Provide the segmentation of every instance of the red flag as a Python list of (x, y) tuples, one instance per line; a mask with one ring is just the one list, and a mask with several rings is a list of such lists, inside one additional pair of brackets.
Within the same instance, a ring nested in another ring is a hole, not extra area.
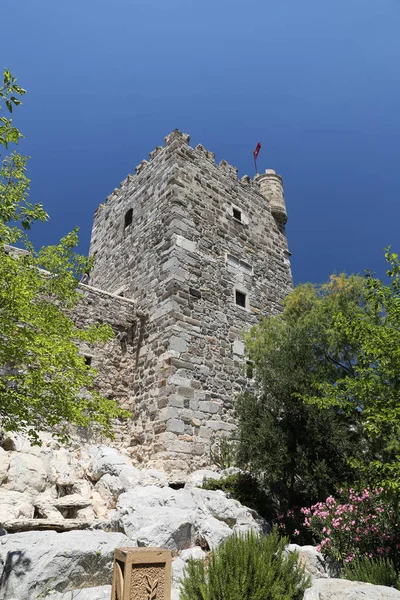
[(261, 148), (261, 144), (259, 141), (256, 147), (256, 148), (253, 153), (254, 157), (254, 159), (257, 159), (259, 152)]

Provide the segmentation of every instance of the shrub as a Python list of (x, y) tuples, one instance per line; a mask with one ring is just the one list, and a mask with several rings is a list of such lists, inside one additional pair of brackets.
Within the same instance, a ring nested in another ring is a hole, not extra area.
[(274, 520), (277, 524), (280, 534), (288, 537), (292, 543), (295, 543), (301, 545), (312, 545), (314, 541), (312, 532), (309, 528), (304, 526), (304, 515), (302, 511), (305, 510), (298, 507), (294, 507), (276, 515)]
[(343, 492), (340, 499), (329, 496), (324, 503), (320, 502), (309, 508), (302, 509), (305, 519), (305, 525), (309, 527), (320, 542), (319, 548), (324, 555), (338, 562), (347, 564), (358, 558), (365, 556), (369, 558), (387, 557), (394, 561), (395, 565), (399, 566), (400, 532), (397, 509), (390, 502), (382, 489), (373, 490), (366, 488), (360, 492), (350, 489), (348, 493)]
[(365, 557), (358, 558), (345, 566), (342, 577), (349, 580), (366, 582), (372, 584), (399, 588), (399, 578), (394, 563), (390, 560), (386, 558), (370, 558), (363, 556)]
[(216, 549), (210, 553), (208, 565), (198, 560), (189, 560), (184, 577), (182, 581), (181, 600), (299, 600), (303, 597), (304, 591), (309, 585), (309, 578), (305, 575), (303, 566), (299, 565), (297, 553), (285, 553), (285, 547), (289, 541), (285, 538), (280, 538), (276, 528), (269, 536), (258, 536), (251, 532), (242, 537), (235, 535), (229, 538)]

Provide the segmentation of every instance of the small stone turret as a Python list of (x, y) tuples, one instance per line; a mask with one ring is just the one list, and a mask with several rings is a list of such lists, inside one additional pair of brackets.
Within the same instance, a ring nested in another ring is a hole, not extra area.
[(271, 212), (274, 217), (282, 226), (287, 222), (287, 215), (286, 206), (284, 198), (283, 183), (281, 176), (271, 169), (267, 169), (264, 174), (257, 176), (256, 180), (259, 184), (261, 193), (269, 200), (270, 204)]

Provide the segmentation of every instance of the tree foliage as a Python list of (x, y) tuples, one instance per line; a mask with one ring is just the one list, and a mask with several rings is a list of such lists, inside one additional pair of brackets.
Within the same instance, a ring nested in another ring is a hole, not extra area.
[(339, 373), (335, 381), (327, 381), (315, 382), (314, 392), (305, 396), (306, 400), (323, 409), (340, 411), (351, 419), (360, 419), (368, 451), (359, 456), (353, 456), (352, 462), (357, 470), (370, 485), (378, 485), (396, 492), (400, 491), (400, 267), (398, 255), (386, 249), (385, 256), (388, 267), (386, 281), (378, 279), (368, 272), (364, 280), (364, 289), (363, 302), (355, 305), (353, 315), (337, 310), (333, 313), (333, 325), (338, 338), (345, 339), (348, 347), (354, 349), (348, 372)]
[[(76, 275), (90, 269), (90, 260), (74, 252), (78, 242), (77, 229), (66, 235), (58, 245), (45, 247), (36, 252), (26, 234), (36, 221), (46, 221), (48, 216), (41, 204), (32, 204), (29, 200), (29, 180), (26, 173), (27, 158), (15, 151), (3, 158), (0, 170), (0, 426), (7, 431), (25, 431), (33, 442), (39, 442), (37, 430), (48, 429), (61, 439), (69, 438), (70, 425), (85, 426), (96, 423), (104, 433), (110, 435), (112, 419), (123, 414), (114, 401), (102, 397), (95, 388), (94, 380), (96, 372), (88, 366), (78, 351), (76, 342), (83, 341), (89, 344), (104, 343), (114, 334), (108, 325), (96, 325), (83, 329), (78, 328), (70, 317), (70, 312), (80, 297)], [(22, 102), (18, 97), (26, 93), (6, 68), (0, 94), (0, 109), (11, 111)], [(0, 143), (5, 149), (12, 143), (18, 143), (22, 136), (9, 118), (2, 116), (0, 120)], [(22, 249), (15, 251), (7, 244), (18, 244)]]
[(289, 506), (300, 499), (304, 505), (323, 499), (340, 483), (364, 483), (397, 491), (400, 486), (400, 301), (400, 268), (398, 256), (387, 250), (385, 255), (388, 265), (387, 280), (381, 281), (368, 272), (362, 277), (331, 276), (330, 281), (322, 286), (302, 285), (287, 297), (282, 315), (268, 318), (251, 330), (246, 339), (249, 356), (254, 362), (259, 394), (245, 395), (237, 402), (241, 438), (239, 456), (241, 463), (264, 477), (271, 487), (278, 487), (288, 498)]
[(363, 297), (364, 285), (360, 278), (342, 276), (332, 277), (328, 285), (317, 288), (309, 284), (299, 286), (286, 300), (284, 311), (280, 316), (267, 318), (250, 330), (246, 337), (246, 345), (249, 357), (253, 361), (257, 393), (241, 395), (236, 405), (239, 422), (239, 444), (238, 459), (241, 466), (248, 468), (260, 478), (271, 496), (277, 498), (281, 509), (304, 505), (323, 499), (334, 490), (336, 483), (352, 479), (352, 470), (347, 460), (359, 446), (360, 428), (357, 417), (350, 422), (347, 416), (333, 407), (321, 407), (306, 404), (302, 397), (315, 390), (316, 384), (328, 382), (332, 384), (342, 375), (347, 376), (351, 372), (354, 349), (349, 346), (345, 335), (340, 334), (334, 327), (333, 316), (337, 310), (351, 317)]

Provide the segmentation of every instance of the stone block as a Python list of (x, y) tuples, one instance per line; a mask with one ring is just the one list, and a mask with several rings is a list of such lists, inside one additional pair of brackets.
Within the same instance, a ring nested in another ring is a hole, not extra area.
[(200, 411), (207, 413), (215, 414), (219, 414), (221, 410), (221, 405), (218, 404), (214, 402), (208, 401), (199, 401), (199, 405), (198, 407)]
[(185, 397), (178, 394), (173, 394), (169, 396), (168, 401), (169, 406), (179, 408), (184, 408)]
[(189, 387), (185, 387), (179, 386), (177, 390), (179, 395), (183, 396), (186, 398), (193, 399), (195, 396), (195, 392), (193, 388)]
[(236, 355), (240, 356), (244, 356), (245, 352), (245, 346), (243, 341), (239, 340), (235, 340), (233, 344), (233, 353)]
[(172, 407), (168, 407), (163, 409), (160, 412), (160, 417), (159, 417), (161, 421), (166, 421), (170, 419), (173, 419), (178, 417), (178, 410)]
[(236, 425), (222, 421), (207, 421), (206, 425), (210, 430), (215, 431), (232, 431), (236, 429)]
[(179, 235), (176, 235), (176, 245), (190, 252), (195, 253), (197, 250), (197, 243), (189, 240), (181, 235), (177, 234)]
[(168, 421), (167, 422), (167, 431), (173, 432), (176, 433), (183, 433), (185, 427), (183, 421), (179, 419), (172, 419)]
[(175, 385), (179, 386), (190, 387), (191, 383), (192, 380), (188, 378), (181, 376), (177, 374), (173, 374), (168, 377), (168, 384), (171, 385)]
[(186, 350), (188, 345), (187, 341), (180, 337), (174, 336), (173, 335), (170, 339), (170, 350), (178, 352), (185, 352)]
[(200, 438), (204, 438), (208, 440), (211, 439), (212, 434), (210, 429), (211, 428), (202, 426), (202, 427), (199, 428), (198, 437)]

